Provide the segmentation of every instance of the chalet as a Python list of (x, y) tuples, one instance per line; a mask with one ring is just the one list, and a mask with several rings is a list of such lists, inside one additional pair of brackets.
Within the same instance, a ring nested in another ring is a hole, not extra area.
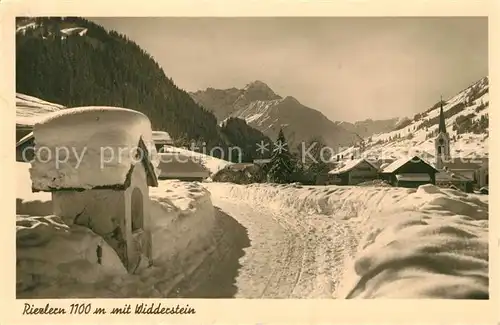
[(435, 184), (435, 176), (438, 170), (418, 156), (416, 156), (409, 158), (402, 158), (395, 161), (384, 168), (380, 173), (381, 178), (385, 180), (394, 186), (414, 188), (424, 184)]
[(235, 163), (227, 165), (222, 169), (213, 175), (212, 180), (216, 182), (230, 182), (239, 184), (243, 184), (258, 183), (264, 181), (266, 176), (263, 170), (263, 166), (258, 164), (252, 163)]
[(169, 145), (173, 145), (173, 141), (169, 134), (167, 132), (163, 131), (153, 131), (152, 134), (152, 139), (158, 152), (163, 152), (163, 147)]
[(445, 170), (437, 173), (435, 177), (436, 177), (436, 185), (443, 187), (455, 187), (458, 189), (468, 193), (473, 193), (473, 180), (460, 174), (457, 174), (450, 171)]
[(161, 171), (158, 179), (175, 179), (183, 181), (202, 181), (210, 176), (209, 170), (195, 157), (175, 152), (170, 152), (166, 153), (159, 153), (160, 163), (158, 167)]
[(458, 158), (448, 162), (444, 162), (444, 170), (448, 171), (461, 176), (467, 179), (478, 187), (488, 186), (488, 158), (476, 158), (468, 159), (462, 158)]
[(378, 178), (378, 174), (379, 168), (375, 164), (368, 160), (363, 158), (353, 159), (337, 164), (336, 168), (332, 170), (328, 173), (328, 184), (345, 185), (355, 185), (360, 183), (374, 180)]

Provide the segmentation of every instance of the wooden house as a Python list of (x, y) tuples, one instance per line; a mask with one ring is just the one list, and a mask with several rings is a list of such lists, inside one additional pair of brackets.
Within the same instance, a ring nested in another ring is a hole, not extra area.
[(430, 164), (417, 156), (407, 158), (402, 158), (395, 161), (384, 168), (380, 173), (381, 178), (385, 180), (394, 186), (414, 188), (424, 184), (436, 184), (435, 174), (439, 171)]
[(457, 174), (450, 171), (445, 170), (436, 174), (436, 185), (443, 187), (455, 187), (458, 189), (468, 193), (473, 193), (473, 180), (460, 174)]
[(489, 168), (488, 163), (488, 158), (474, 158), (470, 159), (462, 158), (456, 158), (444, 163), (444, 169), (456, 175), (460, 175), (462, 177), (467, 179), (479, 188), (488, 185)]
[(372, 181), (379, 178), (378, 175), (379, 169), (375, 164), (368, 160), (363, 158), (353, 159), (345, 161), (341, 163), (337, 164), (336, 168), (332, 170), (328, 173), (328, 184), (345, 185), (355, 185), (363, 182)]
[(175, 179), (183, 181), (202, 181), (210, 176), (210, 171), (194, 156), (192, 156), (175, 152), (170, 152), (166, 153), (159, 153), (160, 162), (158, 167), (161, 171), (158, 179)]
[(167, 132), (163, 131), (152, 131), (152, 138), (154, 142), (157, 151), (160, 152), (164, 152), (164, 147), (167, 146), (173, 145), (173, 141), (169, 134)]

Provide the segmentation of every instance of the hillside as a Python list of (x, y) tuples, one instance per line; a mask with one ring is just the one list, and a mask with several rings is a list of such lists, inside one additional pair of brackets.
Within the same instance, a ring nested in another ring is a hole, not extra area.
[[(446, 121), (446, 127), (451, 139), (450, 149), (452, 157), (488, 157), (489, 125), (489, 81), (488, 77), (484, 77), (452, 97), (443, 101), (443, 109)], [(402, 122), (395, 130), (367, 137), (364, 142), (365, 149), (364, 156), (372, 156), (384, 159), (391, 159), (415, 154), (434, 155), (434, 138), (437, 132), (440, 102), (438, 102), (430, 108)], [(361, 148), (361, 143), (356, 146), (351, 146), (340, 154), (348, 157)]]
[[(235, 138), (232, 134), (237, 131), (230, 131), (227, 136), (218, 125), (217, 118), (211, 113), (193, 101), (189, 94), (176, 86), (172, 79), (166, 76), (156, 61), (135, 43), (124, 36), (112, 31), (107, 31), (102, 27), (88, 20), (76, 17), (53, 18), (18, 18), (16, 22), (16, 92), (24, 94), (66, 107), (89, 106), (110, 106), (130, 108), (146, 114), (150, 119), (154, 130), (167, 131), (176, 143), (184, 144), (193, 142), (206, 144), (206, 150), (216, 147), (228, 150), (228, 146), (236, 143), (244, 147), (254, 143), (256, 139)], [(242, 130), (240, 134), (255, 134), (255, 130)], [(246, 123), (239, 123), (238, 128), (250, 128)], [(258, 134), (257, 139), (263, 138), (263, 134)], [(220, 150), (213, 151), (220, 156)]]
[(244, 120), (251, 126), (259, 130), (269, 137), (274, 140), (282, 126), (291, 148), (295, 148), (300, 142), (309, 140), (315, 137), (322, 137), (326, 144), (333, 148), (351, 143), (358, 138), (353, 132), (345, 129), (338, 123), (331, 121), (319, 111), (305, 106), (292, 96), (282, 97), (274, 92), (268, 85), (261, 81), (254, 81), (242, 89), (233, 88), (224, 90), (209, 88), (205, 90), (191, 93), (192, 98), (199, 104), (213, 112), (220, 122), (230, 117), (236, 117)]

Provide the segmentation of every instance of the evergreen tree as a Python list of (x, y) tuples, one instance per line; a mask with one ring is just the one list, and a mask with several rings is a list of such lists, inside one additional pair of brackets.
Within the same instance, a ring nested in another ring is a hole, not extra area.
[(295, 162), (293, 157), (289, 150), (282, 128), (279, 133), (271, 158), (268, 169), (268, 180), (275, 183), (287, 183), (291, 181), (291, 177), (295, 169)]

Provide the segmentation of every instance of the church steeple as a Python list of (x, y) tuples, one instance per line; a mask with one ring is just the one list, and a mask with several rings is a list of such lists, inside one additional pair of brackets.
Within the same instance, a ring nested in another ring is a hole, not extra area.
[(447, 133), (446, 130), (445, 119), (443, 109), (443, 105), (442, 96), (441, 98), (440, 105), (440, 109), (439, 126), (438, 133)]
[(446, 131), (445, 119), (443, 109), (443, 102), (441, 96), (440, 108), (439, 125), (437, 137), (435, 138), (436, 162), (436, 168), (440, 170), (444, 168), (446, 162), (448, 162), (450, 158), (450, 139), (448, 134)]

